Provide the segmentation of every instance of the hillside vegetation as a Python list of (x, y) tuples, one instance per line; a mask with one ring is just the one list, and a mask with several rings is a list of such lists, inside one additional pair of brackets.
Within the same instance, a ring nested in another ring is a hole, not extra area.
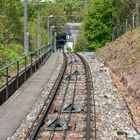
[[(23, 45), (24, 37), (24, 3), (19, 1), (20, 0), (2, 0), (0, 3), (0, 67), (2, 67), (7, 63), (9, 63), (14, 60), (24, 55), (24, 43)], [(28, 2), (28, 18), (29, 38), (29, 50), (32, 51), (36, 49), (37, 49), (37, 35), (38, 29), (37, 31), (38, 13), (38, 1)], [(42, 46), (46, 45), (47, 39), (47, 33), (46, 22), (47, 16), (54, 13), (54, 11), (56, 15), (60, 15), (64, 12), (62, 8), (58, 5), (53, 5), (53, 6), (49, 3), (44, 3), (42, 4), (41, 5), (41, 45)], [(58, 9), (56, 13), (56, 10), (53, 9)], [(64, 22), (59, 22), (62, 23)]]
[[(140, 3), (138, 0), (93, 0), (89, 0), (89, 3), (87, 4), (87, 8), (85, 9), (84, 18), (82, 29), (81, 33), (78, 38), (76, 48), (75, 50), (78, 51), (88, 50), (93, 51), (97, 50), (97, 49), (102, 47), (107, 43), (111, 42), (112, 40), (112, 36), (113, 28), (116, 26), (120, 25), (125, 22), (126, 22), (126, 19), (131, 16), (131, 20), (132, 19), (132, 15), (136, 9), (140, 9), (139, 8), (138, 4)], [(83, 43), (83, 40), (85, 40), (85, 43)]]
[(139, 131), (140, 131), (140, 71), (140, 28), (138, 28), (132, 32), (129, 32), (126, 34), (117, 39), (116, 41), (109, 44), (104, 47), (96, 52), (94, 56), (94, 58), (95, 58), (102, 62), (114, 72), (119, 78), (118, 80), (122, 82), (125, 88), (126, 87), (127, 88), (127, 92), (124, 95), (125, 98), (132, 112)]
[[(0, 0), (0, 68), (2, 68), (7, 63), (9, 63), (15, 60), (24, 55), (24, 43), (23, 45), (24, 39), (24, 3), (19, 0)], [(73, 1), (65, 0), (58, 0), (54, 3), (52, 3), (46, 0), (45, 2), (40, 4), (41, 10), (41, 22), (41, 29), (40, 34), (41, 32), (41, 45), (42, 47), (47, 45), (47, 18), (49, 15), (53, 15), (56, 17), (50, 20), (50, 26), (56, 26), (56, 30), (58, 33), (62, 30), (60, 29), (67, 21), (71, 22), (75, 21), (76, 22), (81, 22), (83, 16), (82, 12), (84, 8), (85, 3), (83, 2), (72, 0)], [(29, 38), (29, 50), (32, 51), (36, 49), (37, 49), (37, 37), (38, 29), (37, 31), (38, 17), (38, 1), (40, 0), (32, 0), (30, 3), (28, 0), (28, 18)], [(68, 17), (66, 16), (69, 15)]]

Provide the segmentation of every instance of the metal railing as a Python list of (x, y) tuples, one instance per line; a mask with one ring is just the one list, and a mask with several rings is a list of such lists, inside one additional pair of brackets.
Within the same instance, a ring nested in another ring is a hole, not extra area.
[(127, 19), (123, 20), (125, 21), (123, 22), (119, 25), (118, 25), (115, 27), (114, 28), (112, 32), (112, 41), (113, 41), (122, 35), (129, 31), (132, 31), (140, 25), (140, 14), (137, 14), (135, 11), (133, 14), (129, 15)]
[(48, 49), (48, 47), (44, 47), (42, 48), (41, 48), (15, 61), (10, 64), (6, 65), (7, 66), (1, 69), (0, 70), (0, 105), (5, 101), (27, 80), (27, 78), (30, 76), (42, 65), (43, 65), (48, 58), (51, 54), (51, 49)]

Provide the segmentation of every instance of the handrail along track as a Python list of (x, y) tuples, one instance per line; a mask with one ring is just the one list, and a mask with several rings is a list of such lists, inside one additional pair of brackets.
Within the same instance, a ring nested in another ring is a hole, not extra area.
[(0, 80), (1, 78), (0, 85), (0, 105), (4, 103), (15, 91), (19, 89), (19, 88), (28, 78), (29, 77), (38, 69), (47, 61), (51, 54), (51, 50), (47, 49), (46, 45), (45, 47), (35, 50), (37, 51), (32, 52), (29, 54), (13, 62), (5, 67), (1, 69), (0, 70)]

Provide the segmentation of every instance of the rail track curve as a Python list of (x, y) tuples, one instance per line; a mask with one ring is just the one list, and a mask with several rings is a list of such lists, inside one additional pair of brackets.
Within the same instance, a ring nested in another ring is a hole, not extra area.
[(62, 67), (58, 77), (54, 84), (54, 85), (50, 93), (47, 98), (47, 101), (41, 111), (40, 114), (34, 123), (32, 127), (27, 133), (24, 139), (25, 140), (81, 140), (96, 140), (96, 112), (94, 96), (94, 90), (93, 86), (91, 73), (90, 68), (84, 57), (78, 54), (72, 54), (74, 53), (70, 54), (64, 54), (64, 58), (65, 60)]

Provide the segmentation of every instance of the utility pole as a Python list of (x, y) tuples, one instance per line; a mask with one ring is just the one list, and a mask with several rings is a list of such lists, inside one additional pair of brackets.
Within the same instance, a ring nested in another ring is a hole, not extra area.
[(137, 0), (136, 3), (136, 16), (137, 14), (136, 19), (136, 26), (139, 26), (140, 21), (139, 16), (139, 0)]
[(54, 30), (55, 26), (51, 26), (50, 29), (50, 46), (52, 51), (54, 51), (53, 45), (54, 41), (53, 28)]
[(41, 45), (40, 42), (40, 0), (38, 0), (38, 49), (39, 49)]
[(56, 52), (56, 40), (57, 32), (55, 32), (54, 35), (54, 52)]
[(47, 28), (48, 32), (47, 30), (48, 34), (48, 45), (50, 48), (49, 44), (50, 46), (50, 28), (49, 17), (47, 19)]
[(29, 52), (29, 43), (28, 34), (29, 36), (28, 27), (28, 20), (27, 7), (27, 1), (29, 0), (24, 0), (24, 52), (27, 53)]
[(47, 17), (47, 24), (48, 36), (48, 45), (50, 48), (50, 20), (49, 22), (50, 18), (53, 18), (55, 16), (51, 15)]
[(137, 13), (133, 13), (132, 18), (132, 30), (136, 29), (135, 28), (135, 14)]

